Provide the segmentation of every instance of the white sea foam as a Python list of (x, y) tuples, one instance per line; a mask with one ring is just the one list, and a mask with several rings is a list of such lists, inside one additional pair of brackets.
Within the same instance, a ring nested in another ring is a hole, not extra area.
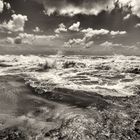
[[(95, 92), (102, 95), (107, 96), (107, 95), (114, 96), (128, 96), (135, 95), (138, 91), (139, 93), (140, 79), (139, 75), (140, 71), (140, 57), (132, 56), (110, 56), (100, 57), (78, 56), (32, 56), (34, 55), (26, 56), (22, 56), (6, 55), (4, 56), (0, 56), (0, 64), (5, 64), (6, 66), (0, 68), (0, 75), (15, 74), (26, 74), (26, 83), (27, 83), (34, 88), (38, 89), (42, 92), (45, 92), (53, 90), (56, 88), (63, 88), (75, 90), (80, 90), (87, 91), (91, 92), (91, 94)], [(45, 67), (43, 66), (48, 65)]]

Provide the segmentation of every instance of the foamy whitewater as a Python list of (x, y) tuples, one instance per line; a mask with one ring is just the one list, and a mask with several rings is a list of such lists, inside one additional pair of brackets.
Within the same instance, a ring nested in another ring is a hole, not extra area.
[(58, 55), (54, 56), (36, 56), (32, 55), (28, 56), (19, 55), (21, 56), (11, 55), (0, 56), (0, 75), (23, 75), (25, 78), (25, 82), (33, 88), (40, 94), (42, 93), (55, 91), (57, 89), (61, 89), (77, 91), (85, 91), (91, 94), (97, 93), (97, 94), (105, 96), (111, 96), (124, 97), (129, 96), (136, 95), (139, 90), (140, 86), (140, 57), (132, 56), (122, 56), (118, 55), (112, 56), (92, 56), (94, 57), (88, 56), (62, 56)]
[[(17, 139), (28, 140), (104, 140), (127, 140), (129, 139), (140, 140), (140, 129), (139, 127), (140, 121), (140, 57), (132, 56), (124, 56), (120, 55), (110, 56), (64, 56), (60, 55), (48, 56), (40, 56), (30, 55), (26, 56), (20, 55), (21, 56), (11, 55), (1, 55), (0, 58), (0, 104), (0, 139), (4, 140), (9, 138), (9, 140)], [(22, 135), (28, 136), (27, 138), (23, 139)]]

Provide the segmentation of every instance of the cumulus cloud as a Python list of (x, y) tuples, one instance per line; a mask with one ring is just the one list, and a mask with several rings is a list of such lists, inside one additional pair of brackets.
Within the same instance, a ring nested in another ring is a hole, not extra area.
[(57, 34), (53, 35), (40, 35), (32, 34), (24, 33), (20, 33), (15, 37), (8, 37), (5, 39), (5, 43), (12, 44), (25, 44), (32, 45), (37, 43), (42, 44), (42, 43), (45, 44), (49, 42), (53, 41), (53, 39), (55, 39), (59, 37)]
[(33, 29), (33, 32), (38, 33), (38, 32), (42, 32), (39, 27), (35, 27), (35, 29)]
[(15, 37), (11, 38), (13, 37), (7, 37), (5, 40), (6, 43), (11, 44), (22, 44), (22, 38), (19, 36)]
[(107, 41), (104, 42), (99, 45), (104, 49), (118, 49), (118, 47), (125, 50), (129, 50), (133, 51), (138, 49), (137, 46), (133, 45), (127, 45), (119, 44)]
[(2, 30), (6, 30), (14, 32), (23, 31), (24, 31), (25, 22), (28, 20), (27, 17), (27, 16), (19, 14), (18, 15), (14, 14), (12, 16), (12, 20), (8, 20), (10, 21), (6, 23), (7, 22), (5, 22), (0, 25), (0, 29)]
[(111, 42), (107, 41), (104, 42), (99, 45), (103, 47), (122, 47), (122, 44), (115, 44)]
[(2, 13), (3, 12), (4, 4), (2, 0), (0, 0), (0, 13)]
[(85, 46), (86, 48), (90, 48), (94, 43), (94, 41), (90, 41), (86, 43)]
[(74, 31), (79, 31), (80, 29), (79, 28), (80, 26), (80, 22), (76, 22), (78, 23), (72, 23), (74, 24), (69, 27), (69, 30)]
[(64, 43), (64, 47), (70, 47), (68, 48), (72, 47), (83, 46), (85, 45), (85, 40), (83, 39), (77, 38), (79, 39), (71, 39), (67, 42)]
[(54, 35), (35, 35), (35, 39), (37, 40), (41, 39), (39, 40), (52, 40), (60, 36), (56, 35), (58, 34)]
[(132, 6), (132, 10), (133, 14), (138, 15), (136, 16), (140, 17), (140, 1), (138, 0), (132, 0), (131, 4)]
[(129, 19), (131, 15), (129, 14), (128, 14), (122, 19), (125, 20)]
[(49, 40), (54, 39), (59, 36), (55, 35), (38, 35), (25, 33), (20, 33), (19, 36), (20, 37), (23, 39), (28, 39), (34, 41), (32, 40), (41, 39), (45, 39)]
[(12, 8), (11, 7), (10, 3), (6, 2), (4, 2), (4, 4), (8, 10)]
[(21, 39), (23, 44), (32, 44), (32, 43), (35, 39), (35, 35), (34, 34), (20, 33), (17, 37)]
[(122, 6), (128, 6), (130, 8), (131, 7), (132, 14), (137, 15), (139, 18), (140, 16), (140, 1), (138, 0), (119, 0), (119, 2), (121, 5)]
[[(110, 35), (114, 37), (114, 36), (118, 35), (122, 35), (126, 34), (126, 31), (110, 31), (106, 29), (98, 29), (86, 28), (88, 29), (83, 29), (79, 31), (81, 32), (83, 36), (84, 37), (75, 39), (70, 39), (66, 42), (64, 43), (64, 47), (75, 47), (80, 46), (88, 48), (89, 47), (93, 45), (94, 43), (93, 38), (97, 37), (98, 36)], [(121, 44), (113, 44), (112, 42), (108, 42), (108, 41), (103, 43), (99, 46), (110, 47), (121, 46)], [(75, 25), (77, 25), (76, 23)], [(73, 27), (72, 25), (71, 27)]]
[(123, 35), (127, 33), (126, 31), (112, 31), (109, 33), (113, 36), (119, 35)]
[(61, 32), (67, 32), (67, 30), (66, 26), (62, 23), (58, 25), (60, 26), (55, 30), (56, 31), (54, 32), (59, 34)]
[(15, 38), (19, 38), (20, 39), (22, 44), (33, 44), (33, 42), (40, 42), (41, 45), (41, 41), (42, 42), (46, 41), (44, 42), (49, 41), (50, 41), (54, 39), (59, 37), (57, 34), (53, 35), (38, 35), (25, 33), (21, 33)]
[(134, 45), (126, 45), (128, 46), (123, 46), (126, 48), (133, 51), (137, 51), (138, 49), (138, 47)]
[(91, 38), (95, 36), (101, 35), (105, 35), (109, 34), (109, 30), (103, 29), (97, 30), (96, 28), (95, 30), (91, 28), (86, 28), (88, 29), (84, 29), (80, 32), (84, 33), (86, 38)]
[(10, 44), (14, 44), (14, 39), (10, 37), (7, 37), (6, 39), (6, 43)]
[[(30, 35), (25, 33), (21, 34), (17, 35), (19, 36), (13, 37), (7, 37), (5, 41), (6, 43), (11, 44), (31, 44), (31, 42), (29, 40)], [(28, 37), (28, 41), (26, 40), (24, 40), (24, 35), (26, 35)]]
[(140, 23), (137, 23), (135, 26), (135, 28), (140, 28)]
[(79, 38), (75, 39), (76, 38), (72, 39), (71, 39), (64, 43), (64, 47), (72, 48), (73, 47), (80, 47), (87, 48), (91, 47), (94, 43), (94, 41), (87, 41), (86, 38), (81, 38), (83, 39)]

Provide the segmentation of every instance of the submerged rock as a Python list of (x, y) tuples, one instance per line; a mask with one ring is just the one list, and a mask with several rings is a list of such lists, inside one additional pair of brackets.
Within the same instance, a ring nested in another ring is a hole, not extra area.
[(138, 68), (136, 68), (132, 69), (134, 68), (130, 69), (126, 71), (127, 73), (140, 74), (140, 69)]
[(66, 61), (63, 65), (62, 67), (65, 69), (70, 68), (85, 68), (86, 66), (86, 64), (82, 63), (80, 63), (72, 61)]
[(98, 65), (100, 66), (96, 66), (95, 69), (100, 70), (110, 70), (112, 68), (110, 66), (104, 65)]

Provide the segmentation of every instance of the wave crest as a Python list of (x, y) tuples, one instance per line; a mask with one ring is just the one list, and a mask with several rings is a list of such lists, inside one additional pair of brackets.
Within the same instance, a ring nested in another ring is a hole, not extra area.
[(34, 55), (28, 56), (16, 56), (12, 55), (12, 56), (7, 55), (5, 56), (0, 56), (0, 62), (2, 65), (0, 71), (0, 75), (17, 74), (24, 74), (26, 77), (26, 83), (33, 87), (40, 93), (52, 91), (56, 88), (62, 88), (69, 89), (86, 91), (106, 96), (127, 96), (134, 95), (140, 91), (138, 87), (140, 80), (140, 57), (132, 56), (107, 56), (101, 57), (79, 56), (32, 56)]

